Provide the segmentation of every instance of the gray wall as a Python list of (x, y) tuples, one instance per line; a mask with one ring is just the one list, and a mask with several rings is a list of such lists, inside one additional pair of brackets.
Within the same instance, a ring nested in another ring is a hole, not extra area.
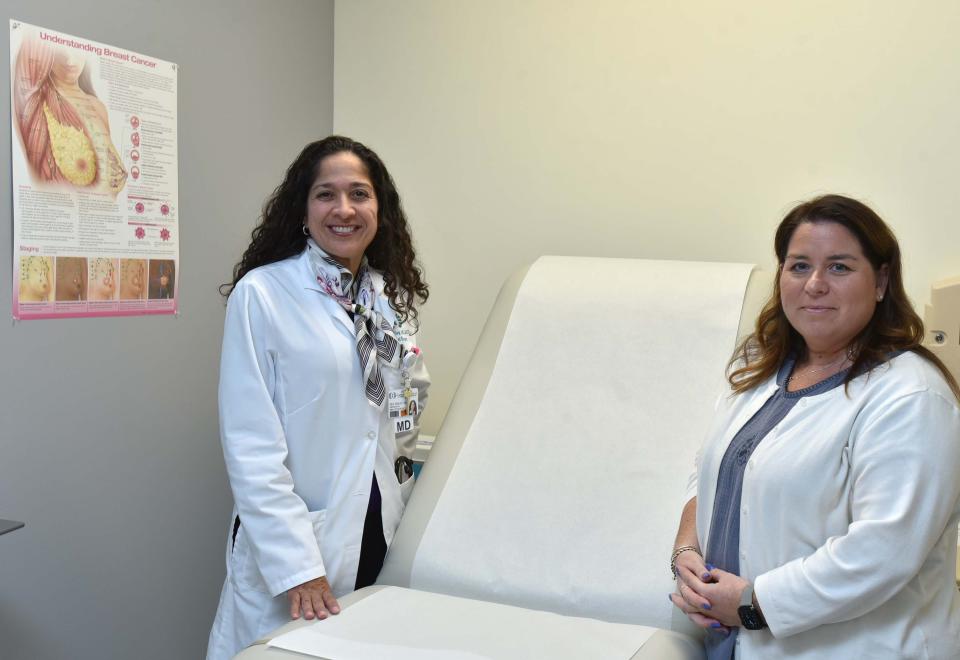
[[(245, 246), (263, 200), (303, 144), (332, 131), (333, 94), (333, 0), (285, 0), (281, 2), (105, 0), (77, 3), (66, 0), (4, 0), (3, 31), (9, 17), (178, 63), (181, 238), (181, 316), (0, 323), (3, 377), (0, 382), (0, 517), (26, 520), (26, 528), (0, 538), (0, 657), (12, 660), (78, 658), (202, 658), (224, 573), (223, 554), (231, 503), (218, 437), (215, 393), (224, 307), (217, 291)], [(0, 130), (0, 314), (7, 314), (11, 304), (12, 213), (9, 129)], [(0, 86), (9, 91), (9, 67), (3, 67)], [(11, 126), (7, 109), (1, 120)]]

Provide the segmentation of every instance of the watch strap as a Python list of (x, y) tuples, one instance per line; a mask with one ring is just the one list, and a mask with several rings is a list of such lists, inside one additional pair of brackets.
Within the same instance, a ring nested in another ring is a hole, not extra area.
[(739, 606), (737, 612), (743, 627), (748, 630), (758, 630), (768, 627), (760, 609), (754, 605), (754, 590), (753, 585), (748, 583), (741, 593)]

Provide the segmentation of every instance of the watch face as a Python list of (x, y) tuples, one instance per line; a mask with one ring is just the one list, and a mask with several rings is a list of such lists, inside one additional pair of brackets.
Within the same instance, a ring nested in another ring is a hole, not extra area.
[(751, 630), (758, 630), (764, 627), (764, 622), (756, 610), (753, 606), (742, 606), (738, 608), (738, 614), (744, 628)]

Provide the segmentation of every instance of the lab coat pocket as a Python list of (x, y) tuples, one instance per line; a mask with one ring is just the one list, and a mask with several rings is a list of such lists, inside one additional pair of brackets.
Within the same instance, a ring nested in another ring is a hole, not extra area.
[[(331, 529), (326, 529), (327, 509), (314, 511), (308, 513), (312, 523), (315, 537), (322, 556), (326, 572), (326, 577), (336, 597), (340, 597), (353, 590), (356, 578), (355, 572), (348, 576), (348, 566), (355, 566), (350, 559), (350, 547), (344, 547), (340, 544), (338, 535)], [(357, 546), (357, 555), (359, 555), (359, 546)], [(337, 520), (333, 520), (330, 524), (334, 524)]]
[(400, 484), (401, 499), (405, 508), (409, 499), (414, 487), (415, 479), (412, 475), (407, 480)]
[(314, 535), (328, 574), (327, 576), (329, 582), (331, 567), (331, 552), (329, 548), (325, 547), (326, 543), (326, 536), (325, 525), (327, 514), (327, 509), (323, 509), (316, 511), (308, 511), (308, 516), (311, 522)]
[[(236, 587), (241, 590), (268, 593), (268, 588), (257, 565), (253, 550), (249, 542), (245, 528), (241, 523), (238, 530), (231, 557), (230, 575)], [(315, 537), (319, 546), (323, 548), (323, 529), (326, 516), (326, 509), (308, 513)]]
[(316, 406), (318, 401), (321, 397), (322, 393), (317, 395), (304, 402), (295, 403), (292, 409), (285, 410), (283, 414), (285, 419), (293, 416), (305, 410), (311, 406)]

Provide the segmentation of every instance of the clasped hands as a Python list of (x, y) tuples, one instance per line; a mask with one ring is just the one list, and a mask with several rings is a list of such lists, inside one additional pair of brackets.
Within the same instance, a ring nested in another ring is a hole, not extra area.
[(705, 564), (701, 556), (693, 550), (681, 553), (676, 559), (677, 577), (677, 591), (669, 596), (671, 602), (688, 616), (693, 623), (699, 626), (728, 634), (731, 628), (740, 626), (738, 610), (742, 591), (749, 583), (739, 576)]

